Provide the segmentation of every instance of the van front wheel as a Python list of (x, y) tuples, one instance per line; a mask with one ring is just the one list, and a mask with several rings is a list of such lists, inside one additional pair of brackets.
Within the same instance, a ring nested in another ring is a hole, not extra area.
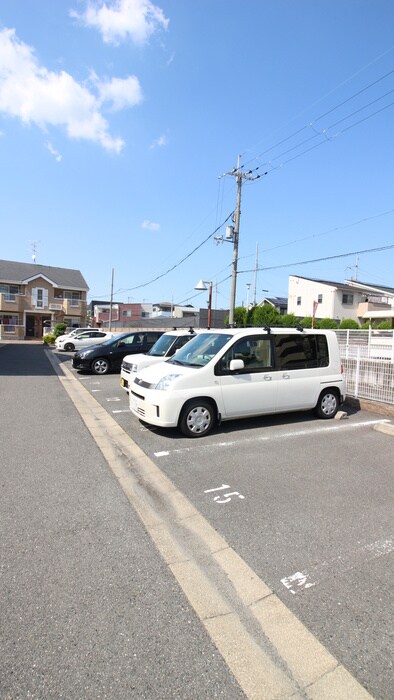
[(207, 434), (212, 428), (214, 421), (214, 407), (208, 400), (196, 400), (188, 402), (183, 409), (180, 417), (179, 426), (180, 429), (183, 434), (188, 437), (200, 437)]
[(327, 389), (322, 392), (319, 398), (316, 408), (316, 412), (319, 417), (324, 419), (333, 418), (337, 413), (339, 404), (338, 395), (335, 391), (331, 389)]

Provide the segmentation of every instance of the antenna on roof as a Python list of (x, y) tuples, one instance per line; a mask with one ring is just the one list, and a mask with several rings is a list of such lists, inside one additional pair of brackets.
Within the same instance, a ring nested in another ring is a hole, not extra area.
[(31, 242), (32, 252), (32, 259), (35, 264), (36, 262), (36, 257), (37, 245), (37, 241), (35, 240)]

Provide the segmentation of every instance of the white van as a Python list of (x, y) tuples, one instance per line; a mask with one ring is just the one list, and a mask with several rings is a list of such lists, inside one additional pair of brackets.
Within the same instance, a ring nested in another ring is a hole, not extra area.
[(152, 425), (163, 427), (177, 427), (188, 437), (199, 437), (207, 434), (214, 425), (226, 420), (290, 411), (315, 409), (320, 418), (333, 418), (345, 397), (346, 385), (341, 364), (337, 339), (334, 331), (286, 329), (282, 328), (262, 329), (245, 329), (213, 330), (200, 333), (168, 360), (143, 369), (137, 374), (129, 390), (130, 409), (135, 416)]
[(145, 354), (141, 353), (133, 355), (126, 355), (123, 359), (121, 367), (120, 384), (128, 393), (130, 384), (133, 382), (136, 373), (143, 368), (165, 360), (171, 357), (192, 338), (197, 334), (191, 327), (187, 329), (180, 330), (174, 329), (163, 334)]

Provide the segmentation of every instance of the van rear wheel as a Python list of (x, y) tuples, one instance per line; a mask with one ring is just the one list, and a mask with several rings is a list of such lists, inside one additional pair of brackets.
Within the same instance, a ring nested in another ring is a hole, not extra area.
[(212, 428), (214, 421), (214, 408), (211, 402), (204, 400), (200, 400), (196, 399), (187, 403), (184, 407), (180, 416), (179, 427), (181, 431), (185, 436), (194, 438), (206, 435)]
[(319, 417), (325, 419), (333, 418), (336, 414), (338, 410), (339, 404), (338, 394), (332, 389), (327, 389), (322, 392), (319, 398), (316, 408), (316, 412)]

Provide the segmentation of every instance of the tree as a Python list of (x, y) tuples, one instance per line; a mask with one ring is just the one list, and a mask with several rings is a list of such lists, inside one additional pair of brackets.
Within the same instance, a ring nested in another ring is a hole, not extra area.
[(57, 323), (55, 327), (53, 333), (54, 336), (57, 337), (61, 335), (65, 334), (66, 330), (67, 327), (65, 323)]
[[(242, 307), (235, 307), (234, 312), (234, 325), (237, 327), (244, 327), (246, 326), (247, 318), (247, 312), (246, 308), (241, 306)], [(229, 325), (229, 317), (226, 317), (225, 321), (225, 325)]]
[(275, 307), (269, 304), (263, 304), (263, 306), (257, 306), (253, 308), (250, 312), (248, 316), (248, 321), (252, 326), (256, 326), (261, 327), (267, 325), (272, 327), (281, 325), (281, 318), (280, 314)]

